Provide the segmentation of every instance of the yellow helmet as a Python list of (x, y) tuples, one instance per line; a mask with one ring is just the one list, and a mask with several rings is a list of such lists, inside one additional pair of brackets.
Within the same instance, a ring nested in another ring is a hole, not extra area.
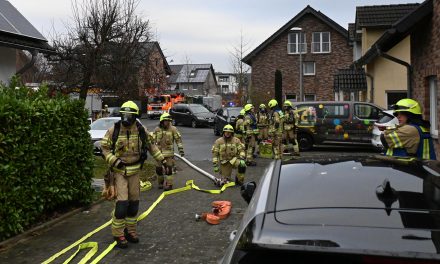
[(273, 100), (270, 100), (268, 104), (269, 108), (273, 108), (278, 105), (277, 101), (275, 99), (271, 99)]
[(253, 108), (254, 108), (252, 104), (247, 104), (244, 106), (244, 110), (247, 112), (251, 110)]
[(138, 115), (139, 113), (139, 109), (137, 105), (132, 101), (127, 101), (121, 106), (120, 113), (132, 113)]
[(245, 109), (241, 109), (239, 114), (244, 116), (245, 114)]
[(399, 100), (393, 107), (394, 111), (395, 114), (399, 112), (407, 112), (418, 115), (422, 115), (422, 110), (418, 102), (412, 99), (407, 98)]
[(229, 132), (234, 133), (234, 127), (233, 129), (232, 125), (228, 124), (224, 126), (223, 131), (224, 132)]
[(266, 108), (266, 105), (264, 104), (260, 104), (259, 108), (262, 109)]
[(288, 100), (285, 101), (283, 106), (286, 107), (288, 107), (286, 106), (292, 107), (292, 103)]
[(165, 121), (165, 120), (172, 121), (172, 118), (170, 114), (168, 113), (163, 113), (160, 117), (160, 122)]

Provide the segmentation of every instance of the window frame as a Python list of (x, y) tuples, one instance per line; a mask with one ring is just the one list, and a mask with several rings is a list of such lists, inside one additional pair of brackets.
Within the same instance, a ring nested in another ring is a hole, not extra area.
[[(354, 103), (353, 115), (360, 120), (379, 120), (381, 111), (381, 109), (375, 106), (369, 104), (363, 103), (356, 103), (355, 105)], [(370, 107), (371, 109), (369, 117), (364, 117), (359, 115), (360, 109), (360, 108), (364, 107)], [(374, 111), (376, 111), (377, 115), (377, 118), (371, 117), (371, 116)]]
[[(302, 70), (303, 76), (315, 76), (316, 74), (316, 65), (315, 61), (304, 61), (302, 67), (303, 65), (303, 72)], [(313, 63), (313, 73), (306, 73), (306, 63)]]
[[(316, 101), (316, 94), (304, 94), (304, 96), (303, 101), (306, 102), (311, 102)], [(313, 96), (313, 100), (306, 100), (306, 96)]]
[[(323, 54), (327, 53), (331, 53), (331, 33), (328, 31), (325, 31), (321, 32), (313, 32), (312, 35), (311, 49), (311, 53)], [(324, 33), (328, 33), (328, 42), (323, 42), (323, 35)], [(324, 43), (328, 43), (328, 51), (323, 51), (323, 46)], [(315, 51), (315, 45), (313, 44), (316, 44), (319, 43), (319, 51)], [(315, 34), (319, 34), (319, 42), (317, 41), (315, 41)]]
[[(306, 54), (307, 52), (307, 43), (306, 36), (305, 32), (292, 32), (288, 34), (287, 53), (290, 54)], [(300, 34), (303, 36), (303, 42), (301, 43), (298, 41)], [(291, 35), (295, 35), (295, 42), (290, 42), (291, 40)], [(295, 52), (292, 52), (291, 49), (291, 45), (294, 45), (295, 49)], [(299, 48), (300, 44), (302, 47), (301, 48), (301, 52), (299, 52)]]

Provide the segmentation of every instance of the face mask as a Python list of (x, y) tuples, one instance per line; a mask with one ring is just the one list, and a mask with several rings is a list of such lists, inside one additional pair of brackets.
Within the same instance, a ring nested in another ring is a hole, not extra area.
[(121, 113), (122, 126), (123, 124), (126, 127), (130, 126), (134, 123), (136, 119), (135, 114), (131, 113)]

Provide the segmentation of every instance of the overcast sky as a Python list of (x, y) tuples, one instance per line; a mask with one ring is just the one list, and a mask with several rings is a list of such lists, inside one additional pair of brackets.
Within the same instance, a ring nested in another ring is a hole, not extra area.
[[(162, 0), (139, 0), (138, 13), (151, 22), (155, 38), (159, 43), (169, 61), (174, 60), (170, 64), (185, 63), (185, 57), (189, 58), (191, 63), (213, 63), (215, 71), (230, 72), (231, 68), (229, 51), (239, 43), (241, 30), (244, 37), (250, 44), (250, 51), (264, 41), (308, 5), (328, 16), (345, 28), (355, 20), (355, 6), (394, 4), (422, 2), (415, 0), (313, 0), (309, 1), (301, 0)], [(54, 27), (56, 32), (63, 32), (65, 24), (71, 20), (71, 0), (9, 0), (50, 42), (50, 34)]]

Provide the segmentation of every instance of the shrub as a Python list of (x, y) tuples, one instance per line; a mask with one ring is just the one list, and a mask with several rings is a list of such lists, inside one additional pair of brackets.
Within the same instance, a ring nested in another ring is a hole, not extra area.
[(19, 233), (35, 224), (45, 215), (65, 207), (77, 206), (90, 203), (93, 193), (91, 183), (93, 172), (93, 157), (92, 146), (88, 132), (89, 125), (83, 101), (70, 99), (66, 96), (60, 95), (49, 97), (47, 87), (41, 87), (36, 91), (23, 87), (15, 87), (17, 83), (13, 81), (10, 87), (0, 86), (0, 205), (0, 241)]

